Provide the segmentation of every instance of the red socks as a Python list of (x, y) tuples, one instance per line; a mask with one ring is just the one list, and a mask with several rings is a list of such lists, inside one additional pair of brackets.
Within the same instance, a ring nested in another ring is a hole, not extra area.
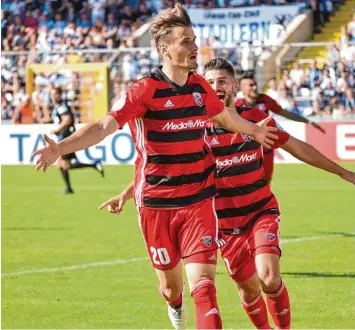
[(222, 329), (222, 322), (217, 303), (216, 292), (215, 286), (213, 281), (209, 279), (204, 279), (197, 283), (191, 290), (191, 295), (194, 301), (195, 306), (196, 324), (196, 329)]
[(253, 302), (249, 303), (242, 302), (244, 309), (253, 325), (258, 329), (271, 329), (271, 327), (268, 320), (268, 316), (265, 302), (260, 292), (258, 296)]
[(182, 300), (183, 296), (182, 292), (180, 295), (176, 300), (170, 301), (165, 295), (159, 284), (158, 287), (160, 293), (164, 300), (167, 301), (170, 306), (175, 307), (180, 307), (182, 304)]
[(283, 281), (282, 280), (280, 286), (276, 292), (272, 294), (266, 294), (267, 303), (268, 309), (270, 313), (277, 328), (282, 329), (290, 329), (291, 317), (290, 303), (288, 293)]

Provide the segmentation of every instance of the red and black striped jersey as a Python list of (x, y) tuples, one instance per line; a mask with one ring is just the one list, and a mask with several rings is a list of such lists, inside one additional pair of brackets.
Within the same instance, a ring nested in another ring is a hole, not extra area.
[(136, 205), (154, 208), (178, 208), (188, 206), (216, 195), (216, 189), (213, 176), (215, 165), (214, 159), (211, 153), (206, 152), (205, 137), (205, 125), (208, 119), (217, 115), (224, 110), (224, 106), (211, 87), (202, 77), (195, 73), (190, 73), (186, 84), (182, 87), (175, 84), (158, 68), (148, 76), (135, 83), (121, 99), (116, 102), (109, 114), (115, 118), (121, 128), (128, 121), (136, 148), (137, 154), (134, 193)]
[[(266, 94), (260, 93), (262, 94), (259, 94), (256, 100), (255, 104), (251, 105), (243, 98), (237, 98), (235, 101), (235, 105), (238, 107), (245, 108), (243, 107), (248, 107), (252, 108), (256, 110), (259, 110), (269, 115), (269, 111), (274, 112), (272, 113), (278, 114), (282, 111), (282, 107), (272, 98)], [(273, 152), (273, 149), (271, 149), (263, 148), (264, 153), (269, 153)]]
[[(207, 136), (207, 142), (211, 148), (216, 160), (215, 180), (218, 191), (215, 204), (217, 214), (219, 221), (219, 228), (239, 228), (244, 226), (257, 214), (270, 209), (275, 211), (275, 213), (280, 213), (278, 203), (270, 188), (268, 181), (266, 180), (264, 170), (262, 165), (263, 157), (263, 153), (262, 146), (247, 135), (236, 133), (232, 133), (216, 125), (209, 121), (206, 128)], [(237, 109), (242, 117), (250, 121), (258, 122), (268, 117), (265, 113), (253, 108), (246, 107)], [(290, 136), (272, 119), (268, 124), (278, 128), (277, 134), (278, 138), (273, 147), (276, 148), (286, 143)]]

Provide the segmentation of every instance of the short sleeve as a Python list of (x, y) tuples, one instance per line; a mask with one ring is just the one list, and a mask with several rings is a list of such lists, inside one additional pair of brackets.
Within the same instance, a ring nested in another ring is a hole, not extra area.
[(262, 99), (266, 106), (266, 110), (268, 110), (279, 115), (282, 110), (282, 107), (272, 98), (269, 96), (265, 94), (262, 94)]
[(272, 132), (278, 136), (278, 140), (274, 140), (274, 144), (272, 147), (272, 149), (276, 149), (280, 147), (286, 143), (289, 139), (290, 135), (285, 131), (281, 125), (277, 123), (274, 119), (272, 119), (268, 122), (268, 126), (276, 127), (278, 131), (274, 132)]
[(111, 110), (108, 114), (114, 117), (121, 128), (129, 121), (136, 118), (144, 116), (147, 109), (145, 105), (145, 98), (147, 94), (148, 90), (148, 83), (149, 79), (145, 78), (132, 85), (132, 87), (116, 101)]
[(206, 104), (205, 102), (207, 115), (210, 118), (214, 117), (221, 113), (224, 109), (224, 104), (218, 97), (216, 93), (213, 89), (203, 77), (200, 77), (201, 83), (206, 92)]
[(57, 107), (57, 113), (60, 115), (64, 115), (68, 113), (69, 115), (69, 111), (68, 107), (63, 104)]

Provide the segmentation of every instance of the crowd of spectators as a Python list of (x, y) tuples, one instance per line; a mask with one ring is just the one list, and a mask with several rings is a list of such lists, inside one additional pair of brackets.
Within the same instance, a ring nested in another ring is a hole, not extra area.
[[(1, 47), (3, 51), (26, 51), (26, 54), (7, 56), (2, 59), (2, 69), (1, 80), (2, 120), (11, 119), (15, 122), (22, 122), (22, 114), (32, 107), (34, 115), (33, 122), (46, 122), (50, 120), (50, 90), (55, 87), (65, 86), (67, 103), (77, 109), (80, 90), (80, 75), (72, 72), (62, 73), (42, 73), (35, 76), (33, 96), (25, 95), (25, 68), (28, 63), (42, 63), (53, 64), (106, 61), (112, 56), (112, 51), (120, 47), (122, 54), (114, 64), (110, 73), (112, 85), (112, 102), (124, 92), (131, 83), (139, 79), (161, 62), (155, 50), (150, 51), (124, 52), (125, 48), (134, 46), (132, 33), (162, 8), (173, 6), (176, 0), (27, 0), (2, 0), (2, 36)], [(202, 65), (213, 57), (221, 56), (231, 61), (237, 70), (249, 70), (255, 68), (257, 61), (269, 51), (261, 43), (257, 45), (244, 44), (232, 49), (222, 49), (218, 38), (214, 37), (204, 40), (200, 48), (200, 64)], [(322, 12), (333, 10), (333, 0), (179, 0), (188, 8), (203, 8), (236, 7), (251, 5), (282, 5), (294, 2), (305, 2), (311, 6), (316, 1)], [(341, 74), (332, 79), (332, 85), (337, 86), (337, 79), (344, 78), (336, 67), (341, 59), (346, 68), (351, 86), (353, 70), (352, 59), (355, 55), (354, 46), (349, 46), (348, 42), (354, 38), (355, 24), (354, 19), (348, 26), (343, 28), (339, 46), (334, 45), (329, 49), (328, 70)], [(287, 78), (287, 72), (280, 84), (278, 94), (283, 94), (282, 89), (285, 85), (287, 90), (285, 99), (296, 99), (306, 93), (307, 87), (311, 96), (325, 85), (317, 86), (311, 79), (305, 83), (305, 77), (309, 75), (302, 67), (303, 76), (299, 70), (298, 74), (291, 70), (290, 74), (293, 78)], [(55, 51), (75, 51), (70, 54), (55, 53)], [(325, 108), (329, 104), (322, 104), (321, 109)], [(89, 53), (84, 50), (98, 50)], [(326, 76), (323, 69), (322, 78)], [(276, 84), (272, 80), (271, 85)]]
[(348, 116), (354, 118), (355, 114), (355, 13), (352, 20), (345, 26), (341, 26), (341, 32), (342, 34), (338, 44), (333, 44), (329, 46), (326, 60), (323, 64), (313, 60), (308, 64), (295, 62), (291, 70), (285, 70), (278, 84), (275, 78), (269, 81), (267, 94), (274, 98), (280, 103), (282, 107), (289, 111), (309, 116), (315, 115), (323, 117), (336, 119), (343, 118)]

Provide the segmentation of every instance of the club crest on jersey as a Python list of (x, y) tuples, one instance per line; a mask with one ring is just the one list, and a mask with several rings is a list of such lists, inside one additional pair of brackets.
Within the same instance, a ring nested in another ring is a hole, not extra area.
[(252, 140), (252, 137), (249, 135), (245, 134), (241, 134), (241, 135), (243, 139), (243, 140), (248, 142)]
[(212, 237), (210, 236), (203, 236), (202, 239), (202, 241), (206, 247), (210, 247), (212, 243)]
[(266, 109), (266, 107), (264, 103), (261, 103), (257, 105), (260, 110), (264, 112)]
[(274, 235), (276, 234), (271, 233), (267, 233), (267, 239), (270, 241), (274, 241), (276, 236)]
[(196, 104), (200, 107), (202, 106), (202, 97), (200, 93), (195, 92), (192, 94)]
[(282, 132), (286, 132), (285, 131), (281, 125), (277, 122), (275, 120), (276, 129), (277, 127), (278, 131)]

